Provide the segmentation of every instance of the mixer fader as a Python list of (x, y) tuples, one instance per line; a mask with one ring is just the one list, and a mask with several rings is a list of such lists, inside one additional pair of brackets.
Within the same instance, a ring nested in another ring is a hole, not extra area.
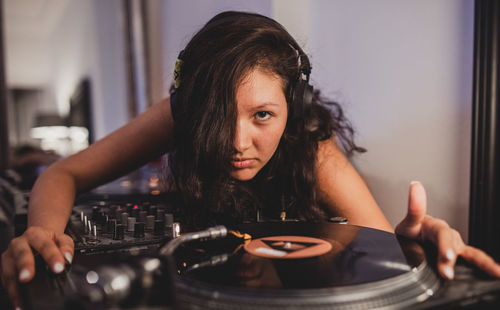
[(155, 248), (180, 234), (180, 224), (175, 222), (173, 213), (167, 206), (148, 202), (133, 202), (89, 201), (75, 206), (66, 231), (73, 239), (75, 243), (75, 253), (83, 253), (90, 254), (122, 251), (129, 252), (146, 250), (150, 248)]

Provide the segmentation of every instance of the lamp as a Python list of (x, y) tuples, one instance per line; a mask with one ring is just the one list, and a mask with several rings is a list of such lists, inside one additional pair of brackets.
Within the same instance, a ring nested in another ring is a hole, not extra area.
[(67, 138), (67, 128), (65, 119), (61, 116), (57, 114), (46, 114), (42, 113), (36, 115), (35, 123), (34, 127), (30, 129), (30, 136), (35, 139), (50, 139), (50, 140)]
[(34, 127), (30, 129), (30, 135), (32, 138), (40, 140), (40, 147), (44, 150), (52, 150), (63, 156), (70, 155), (88, 147), (88, 131), (86, 127), (74, 126), (68, 127), (68, 120), (57, 114), (51, 113), (41, 113), (36, 116), (35, 125)]

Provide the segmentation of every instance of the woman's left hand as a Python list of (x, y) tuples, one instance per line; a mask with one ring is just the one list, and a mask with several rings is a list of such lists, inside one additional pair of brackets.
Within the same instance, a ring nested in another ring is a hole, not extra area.
[(491, 257), (481, 250), (467, 245), (463, 241), (457, 230), (451, 228), (444, 220), (434, 218), (426, 214), (426, 194), (424, 188), (420, 182), (413, 182), (410, 186), (409, 196), (408, 211), (407, 216), (396, 226), (396, 233), (403, 236), (420, 241), (429, 241), (436, 245), (437, 249), (437, 268), (442, 277), (449, 279), (453, 279), (454, 275), (454, 267), (458, 255), (468, 262), (476, 266), (488, 274), (495, 277), (500, 277), (500, 265), (495, 262)]

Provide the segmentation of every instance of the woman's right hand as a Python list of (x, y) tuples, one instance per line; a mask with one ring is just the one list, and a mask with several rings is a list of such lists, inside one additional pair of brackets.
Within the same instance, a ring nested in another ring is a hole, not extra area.
[(2, 283), (14, 307), (22, 307), (18, 289), (18, 282), (28, 283), (35, 275), (35, 258), (32, 249), (39, 253), (50, 268), (55, 273), (61, 273), (64, 269), (65, 264), (72, 262), (74, 251), (74, 244), (72, 239), (67, 235), (63, 233), (57, 233), (46, 228), (35, 226), (31, 226), (22, 235), (13, 239), (10, 243), (6, 251), (2, 254), (1, 267), (1, 277)]

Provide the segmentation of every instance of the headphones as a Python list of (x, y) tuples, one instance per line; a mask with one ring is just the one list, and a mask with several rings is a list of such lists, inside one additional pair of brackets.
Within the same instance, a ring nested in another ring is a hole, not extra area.
[(309, 78), (312, 68), (307, 56), (294, 40), (290, 46), (297, 52), (297, 61), (299, 70), (297, 79), (295, 82), (291, 81), (288, 92), (287, 100), (289, 103), (291, 111), (290, 115), (292, 120), (297, 120), (307, 115), (312, 104), (314, 90), (312, 85), (309, 84)]
[[(312, 67), (307, 56), (298, 45), (295, 41), (292, 41), (289, 46), (297, 52), (298, 75), (296, 81), (290, 81), (287, 97), (287, 101), (290, 107), (289, 116), (291, 120), (297, 120), (307, 115), (312, 104), (314, 87), (308, 83)], [(170, 99), (172, 114), (175, 121), (177, 113), (176, 98), (176, 93), (181, 83), (181, 66), (182, 68), (184, 49), (179, 54), (175, 64), (174, 73), (174, 91), (170, 94)]]

